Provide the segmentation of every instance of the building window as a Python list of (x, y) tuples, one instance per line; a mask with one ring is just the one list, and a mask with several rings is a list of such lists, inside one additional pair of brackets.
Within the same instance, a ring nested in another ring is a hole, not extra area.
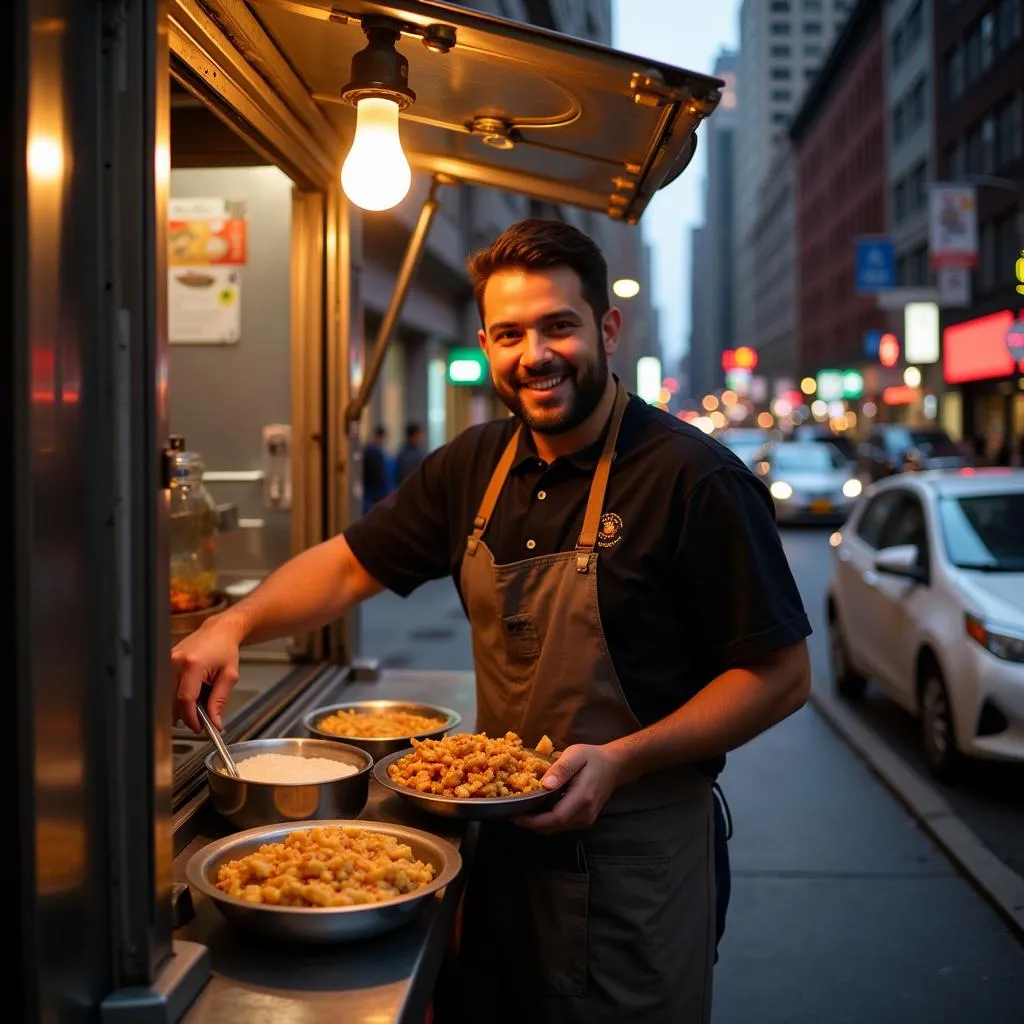
[(776, 102), (780, 102), (787, 103), (792, 101), (792, 91), (789, 89), (773, 89), (771, 93), (771, 99)]
[(946, 56), (946, 72), (947, 98), (949, 103), (954, 103), (962, 94), (965, 88), (964, 73), (964, 50), (959, 46), (955, 46)]
[(966, 140), (966, 150), (965, 167), (966, 173), (970, 175), (983, 173), (983, 150), (980, 126), (968, 132)]
[(803, 0), (802, 7), (805, 12), (820, 12), (822, 8), (821, 0)]
[(1013, 98), (1002, 106), (998, 113), (997, 138), (997, 166), (1001, 167), (1021, 159), (1024, 154), (1024, 142), (1022, 124), (1024, 120), (1024, 93), (1018, 92)]
[(787, 22), (772, 22), (769, 31), (771, 35), (780, 36), (788, 36), (791, 32), (791, 25)]
[(815, 21), (809, 21), (803, 23), (803, 34), (810, 36), (818, 36), (822, 34), (822, 23)]
[(817, 59), (822, 56), (822, 48), (821, 44), (813, 43), (806, 43), (803, 47), (804, 58)]
[(818, 69), (813, 67), (808, 67), (804, 69), (804, 77), (807, 82), (815, 78)]
[(1002, 0), (998, 10), (998, 23), (996, 37), (996, 46), (999, 53), (1008, 49), (1021, 38), (1022, 31), (1021, 18), (1021, 8), (1019, 0)]
[(776, 44), (771, 46), (771, 56), (775, 58), (789, 58), (791, 55), (791, 47), (787, 44)]
[(923, 0), (918, 0), (911, 9), (906, 18), (906, 32), (908, 49), (911, 47), (922, 37), (924, 29), (924, 21)]
[(894, 206), (893, 210), (894, 220), (897, 223), (901, 222), (906, 215), (906, 184), (905, 180), (900, 180), (896, 185), (894, 189)]
[(772, 124), (778, 126), (783, 126), (787, 124), (787, 115), (782, 112), (776, 112), (771, 115)]
[(996, 121), (993, 115), (989, 114), (984, 117), (980, 126), (982, 172), (988, 174), (994, 173), (997, 163), (996, 134)]
[(982, 16), (979, 26), (980, 48), (980, 61), (982, 71), (986, 70), (992, 65), (995, 54), (995, 28), (996, 16), (992, 11)]
[(908, 193), (907, 197), (908, 213), (918, 212), (927, 206), (927, 165), (925, 161), (921, 161), (913, 169), (907, 179)]
[(780, 81), (791, 80), (791, 69), (788, 67), (773, 67), (770, 71), (770, 76), (773, 80)]
[(899, 144), (902, 140), (904, 135), (904, 124), (905, 118), (903, 101), (901, 101), (893, 108), (892, 117), (892, 130), (893, 140), (895, 144)]
[(772, 13), (790, 13), (790, 4), (789, 0), (771, 0), (771, 6), (770, 8)]
[(969, 87), (975, 82), (980, 75), (982, 70), (981, 59), (981, 36), (980, 29), (977, 25), (967, 37), (965, 44), (966, 49), (965, 66), (965, 85)]
[(903, 60), (905, 48), (905, 39), (903, 26), (901, 25), (896, 28), (891, 37), (890, 42), (890, 56), (892, 68), (898, 67)]

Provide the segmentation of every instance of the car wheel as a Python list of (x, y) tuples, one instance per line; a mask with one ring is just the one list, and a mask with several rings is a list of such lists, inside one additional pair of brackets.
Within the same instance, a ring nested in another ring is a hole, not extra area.
[(854, 669), (848, 655), (846, 644), (840, 625), (837, 610), (830, 608), (828, 633), (831, 662), (834, 682), (838, 693), (846, 699), (859, 700), (863, 698), (866, 688), (866, 679)]
[(937, 666), (930, 664), (925, 667), (921, 690), (921, 702), (920, 717), (924, 755), (928, 767), (934, 776), (944, 782), (955, 782), (960, 775), (963, 765), (963, 756), (957, 747), (953, 714), (946, 686)]

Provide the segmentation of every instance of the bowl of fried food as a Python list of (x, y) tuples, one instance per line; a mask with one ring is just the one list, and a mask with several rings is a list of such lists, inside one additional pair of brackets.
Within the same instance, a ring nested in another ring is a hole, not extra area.
[(427, 832), (393, 823), (345, 819), (297, 822), (250, 829), (208, 844), (191, 857), (186, 868), (188, 885), (211, 900), (229, 922), (263, 936), (304, 943), (327, 943), (363, 939), (403, 926), (425, 909), (436, 893), (457, 878), (463, 864), (458, 850), (450, 843)]
[(311, 736), (321, 739), (340, 741), (363, 749), (376, 760), (397, 751), (409, 749), (410, 741), (441, 737), (461, 724), (461, 716), (453, 710), (431, 704), (392, 700), (364, 700), (336, 704), (315, 709), (306, 714), (303, 719), (303, 726)]
[(517, 733), (509, 732), (499, 738), (491, 738), (485, 733), (459, 733), (436, 739), (414, 741), (411, 748), (390, 755), (375, 762), (373, 773), (377, 781), (415, 807), (434, 815), (471, 820), (485, 820), (531, 814), (550, 808), (561, 796), (561, 791), (544, 789), (541, 781), (555, 759), (551, 741), (545, 735), (535, 748), (526, 748)]

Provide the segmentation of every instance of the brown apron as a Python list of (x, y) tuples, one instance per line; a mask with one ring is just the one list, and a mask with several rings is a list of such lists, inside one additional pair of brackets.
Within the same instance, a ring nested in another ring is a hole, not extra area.
[[(482, 824), (467, 888), (457, 980), (464, 1024), (508, 1021), (517, 1024), (616, 1024), (640, 1019), (645, 1024), (707, 1024), (710, 1015), (714, 938), (713, 821), (711, 779), (686, 766), (646, 777), (616, 790), (595, 825), (578, 832), (543, 837), (506, 822)], [(510, 441), (490, 481), (467, 544), (460, 583), (472, 627), (477, 697), (477, 729), (497, 737), (512, 729), (532, 746), (546, 733), (560, 750), (574, 743), (603, 744), (642, 728), (626, 701), (607, 648), (598, 606), (596, 542), (605, 494), (627, 396), (620, 383), (605, 444), (592, 481), (582, 532), (575, 550), (498, 566), (482, 538), (515, 456), (519, 431)]]

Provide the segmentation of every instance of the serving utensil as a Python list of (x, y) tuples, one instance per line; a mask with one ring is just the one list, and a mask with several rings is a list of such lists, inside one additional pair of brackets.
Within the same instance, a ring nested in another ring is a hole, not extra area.
[(220, 733), (201, 704), (197, 702), (196, 707), (200, 720), (208, 737), (212, 742), (224, 765), (227, 773), (234, 779), (241, 778), (237, 767)]

